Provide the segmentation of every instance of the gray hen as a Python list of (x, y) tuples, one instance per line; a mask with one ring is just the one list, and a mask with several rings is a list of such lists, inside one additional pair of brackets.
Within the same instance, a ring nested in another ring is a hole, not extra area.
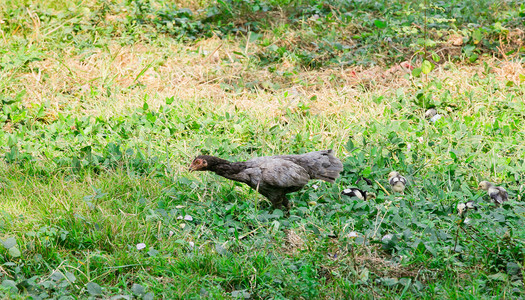
[(190, 171), (211, 171), (223, 177), (233, 180), (245, 183), (263, 195), (271, 201), (274, 207), (279, 208), (283, 205), (288, 209), (290, 206), (286, 194), (298, 191), (304, 187), (310, 179), (320, 179), (329, 182), (333, 182), (339, 175), (343, 168), (341, 161), (333, 155), (333, 150), (324, 150), (297, 155), (284, 155), (263, 157), (259, 157), (243, 162), (231, 162), (214, 156), (202, 155), (197, 156), (190, 165)]

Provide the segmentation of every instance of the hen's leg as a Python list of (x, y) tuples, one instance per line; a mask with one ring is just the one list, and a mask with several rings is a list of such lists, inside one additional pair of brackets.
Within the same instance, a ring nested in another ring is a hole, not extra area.
[(290, 209), (290, 205), (289, 201), (286, 196), (286, 194), (282, 194), (272, 198), (271, 200), (274, 208), (278, 209), (282, 209), (283, 205), (284, 207), (284, 208), (288, 210)]
[(289, 201), (286, 196), (285, 194), (282, 198), (282, 205), (288, 210), (290, 210), (291, 206), (290, 202)]

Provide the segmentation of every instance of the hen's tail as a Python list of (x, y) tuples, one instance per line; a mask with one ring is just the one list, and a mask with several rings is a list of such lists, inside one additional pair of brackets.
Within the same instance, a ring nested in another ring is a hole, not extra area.
[(333, 155), (333, 152), (330, 148), (329, 150), (325, 150), (307, 153), (299, 155), (291, 155), (286, 157), (303, 167), (309, 174), (311, 179), (320, 179), (329, 182), (333, 182), (339, 175), (339, 174), (343, 169), (343, 164), (338, 158)]

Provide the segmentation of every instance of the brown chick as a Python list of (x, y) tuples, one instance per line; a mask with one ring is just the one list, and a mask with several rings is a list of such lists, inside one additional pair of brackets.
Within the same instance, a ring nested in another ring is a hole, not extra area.
[(298, 191), (304, 187), (310, 179), (320, 179), (329, 182), (333, 182), (339, 175), (343, 168), (341, 161), (333, 155), (333, 150), (324, 150), (297, 155), (285, 155), (261, 157), (254, 158), (244, 162), (231, 162), (217, 157), (206, 155), (200, 155), (195, 158), (189, 167), (190, 171), (211, 171), (223, 177), (246, 184), (270, 200), (275, 208), (281, 208), (283, 204), (287, 208), (291, 208), (286, 194)]

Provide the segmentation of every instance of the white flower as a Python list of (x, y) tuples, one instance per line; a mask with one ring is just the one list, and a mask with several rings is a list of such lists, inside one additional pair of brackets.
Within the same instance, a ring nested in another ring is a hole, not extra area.
[(411, 146), (410, 142), (408, 145), (407, 143), (407, 150), (410, 151), (412, 146)]
[(348, 236), (348, 237), (352, 238), (356, 238), (358, 235), (358, 233), (354, 231), (353, 231), (349, 233)]
[(170, 230), (169, 233), (169, 237), (172, 237), (174, 234), (174, 232)]
[(181, 223), (179, 226), (183, 229), (185, 228), (186, 224), (185, 223)]
[(141, 250), (145, 248), (146, 248), (146, 244), (144, 243), (140, 243), (136, 245), (137, 250)]
[(190, 241), (189, 244), (189, 246), (193, 248), (194, 246), (194, 242)]
[(320, 187), (319, 186), (314, 184), (313, 186), (312, 184), (312, 188), (315, 190), (316, 190)]
[(179, 216), (178, 215), (177, 220), (182, 220), (183, 218), (183, 216)]
[(188, 221), (192, 221), (194, 219), (189, 215), (185, 215), (184, 218), (184, 220)]
[(423, 137), (419, 137), (418, 140), (421, 144), (422, 143), (424, 142), (424, 138)]

